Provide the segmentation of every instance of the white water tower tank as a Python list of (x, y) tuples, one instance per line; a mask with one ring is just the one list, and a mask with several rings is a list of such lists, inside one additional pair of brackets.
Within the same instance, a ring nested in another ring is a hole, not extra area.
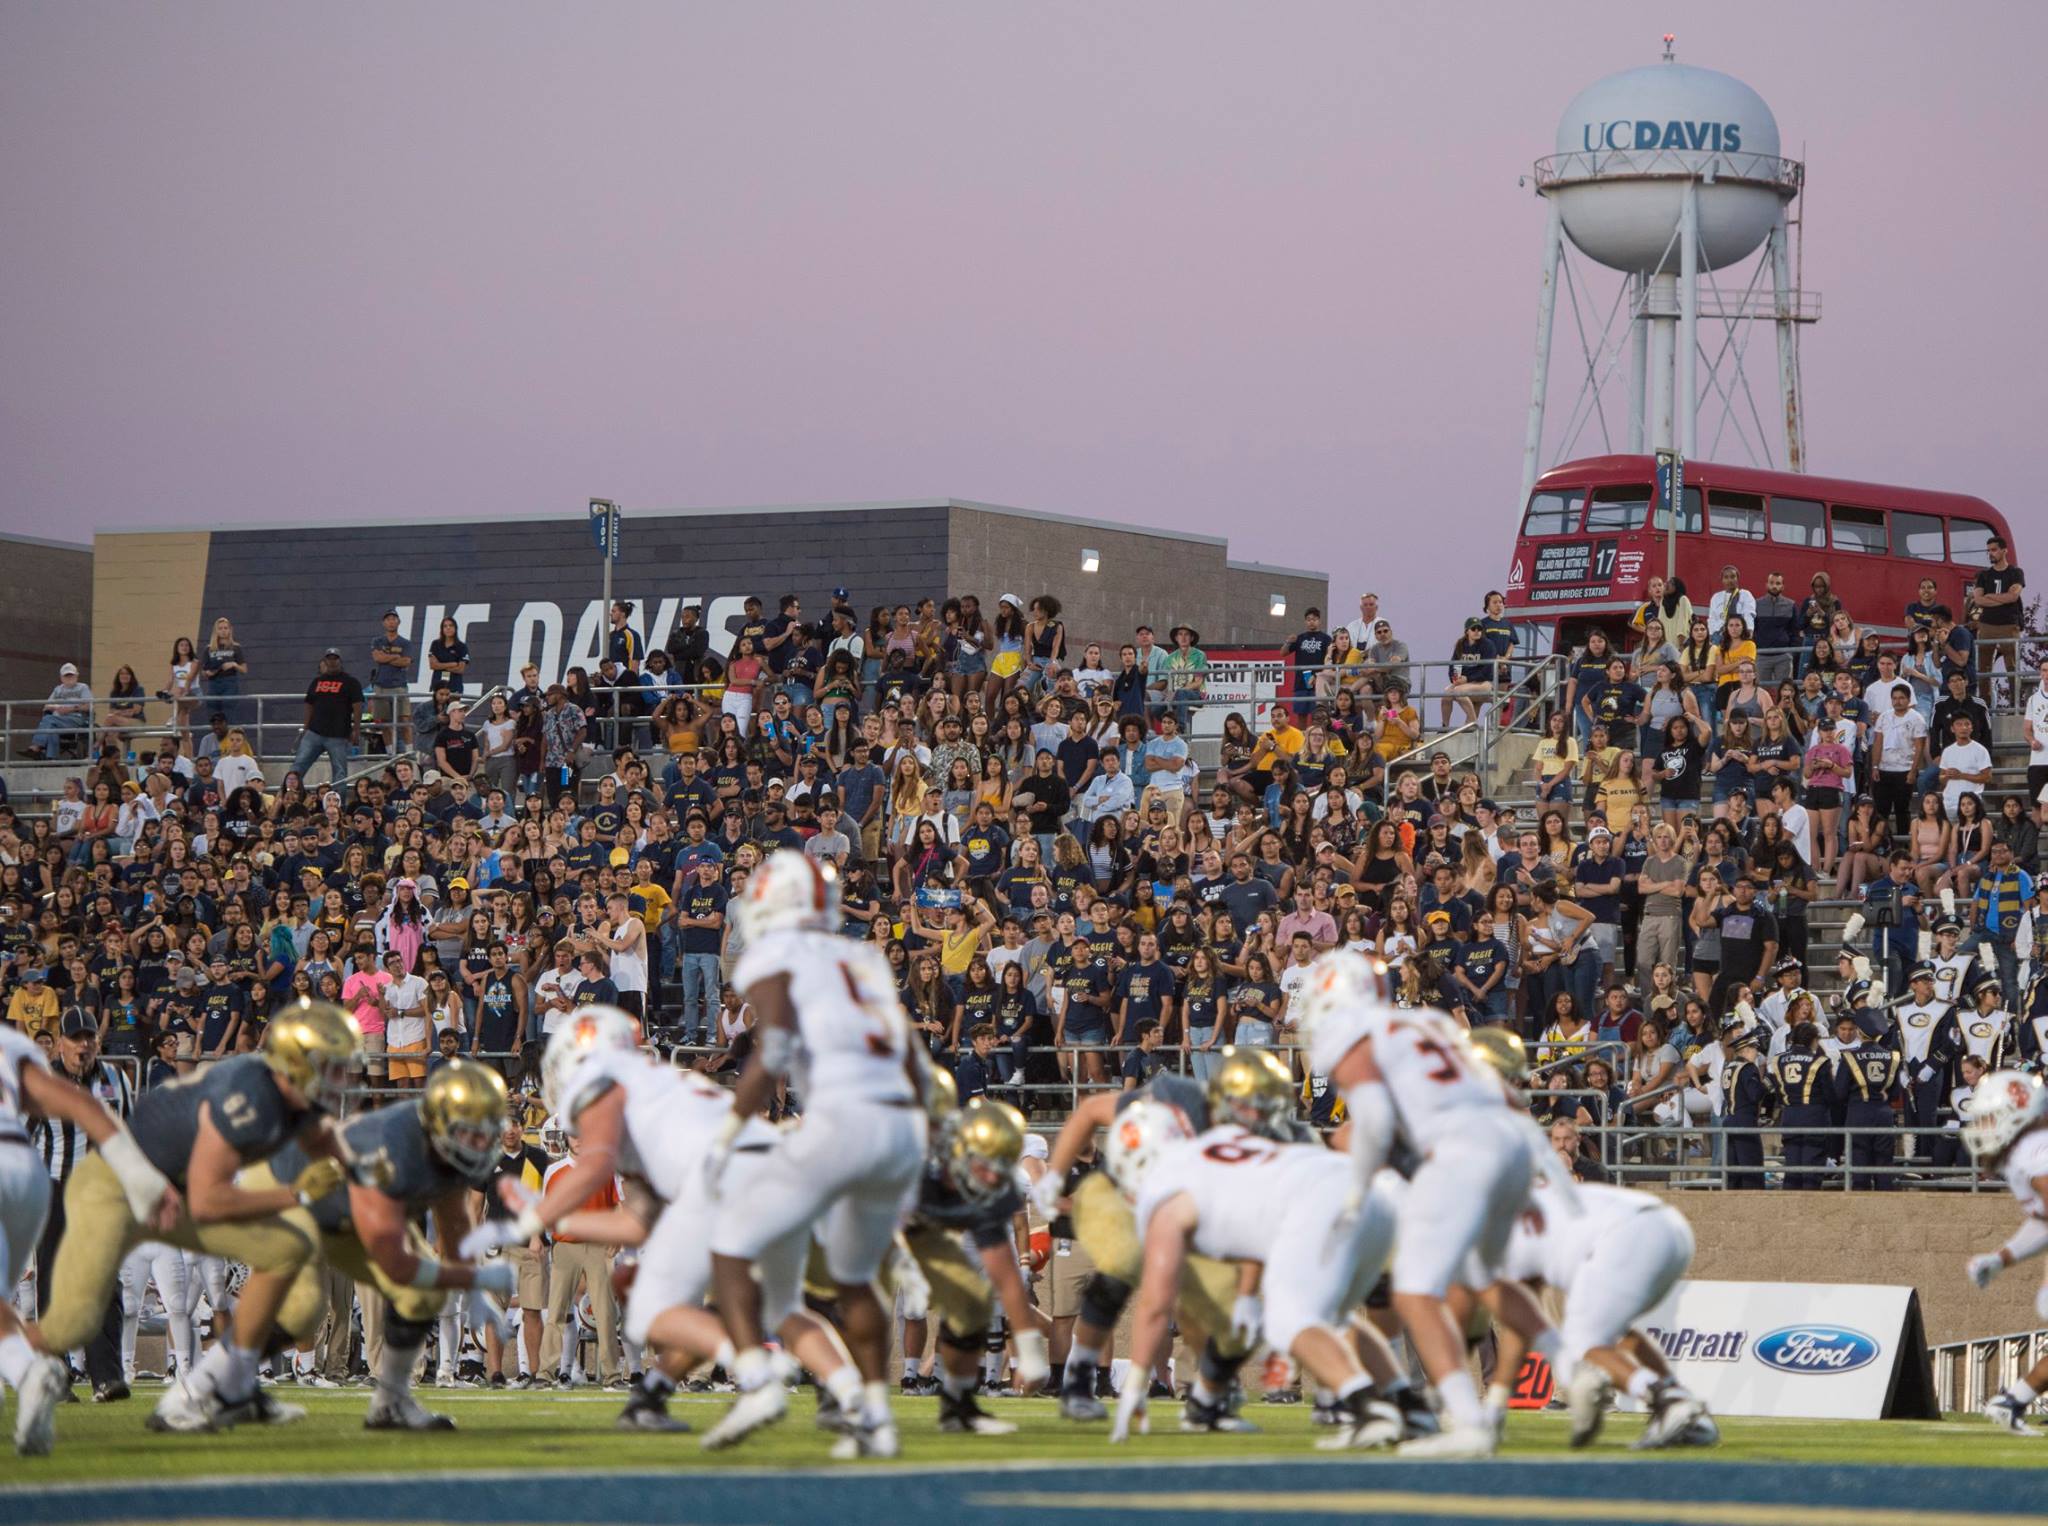
[(1775, 118), (1763, 99), (1745, 83), (1717, 71), (1666, 61), (1617, 73), (1588, 86), (1569, 104), (1558, 126), (1555, 158), (1539, 164), (1540, 190), (1560, 203), (1564, 228), (1573, 245), (1600, 264), (1629, 273), (1677, 273), (1681, 263), (1674, 235), (1687, 182), (1698, 182), (1699, 256), (1708, 269), (1725, 268), (1757, 250), (1771, 232), (1781, 206), (1797, 189), (1798, 167), (1779, 158), (1780, 140)]

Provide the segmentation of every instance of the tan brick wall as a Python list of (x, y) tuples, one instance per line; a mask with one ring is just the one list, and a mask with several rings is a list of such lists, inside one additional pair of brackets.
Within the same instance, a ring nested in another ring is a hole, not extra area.
[(178, 634), (190, 637), (198, 649), (205, 646), (205, 634), (198, 629), (211, 540), (210, 532), (105, 532), (96, 537), (94, 561), (93, 636), (94, 670), (91, 680), (96, 693), (103, 693), (121, 663), (133, 665), (146, 693), (155, 693), (167, 680), (171, 648)]
[[(947, 585), (949, 593), (974, 592), (992, 617), (1000, 593), (1013, 592), (1027, 603), (1041, 592), (1059, 597), (1073, 659), (1090, 639), (1103, 642), (1107, 664), (1115, 666), (1115, 648), (1140, 623), (1153, 625), (1162, 646), (1172, 625), (1185, 622), (1195, 626), (1205, 647), (1276, 645), (1300, 627), (1300, 612), (1307, 604), (1325, 604), (1326, 580), (1229, 567), (1225, 544), (1035, 518), (955, 505), (951, 508)], [(1288, 614), (1277, 621), (1269, 615), (1269, 596), (1277, 590), (1288, 594)], [(1081, 571), (1081, 550), (1094, 549), (1101, 554), (1101, 569), (1092, 575)]]
[(1930, 1345), (2038, 1327), (2033, 1303), (2043, 1270), (2040, 1264), (2022, 1265), (1981, 1293), (1967, 1284), (1962, 1268), (1969, 1255), (1999, 1246), (2015, 1227), (2017, 1210), (2006, 1194), (1679, 1192), (1662, 1195), (1686, 1214), (1696, 1234), (1695, 1278), (1718, 1280), (1910, 1285), (1918, 1289)]

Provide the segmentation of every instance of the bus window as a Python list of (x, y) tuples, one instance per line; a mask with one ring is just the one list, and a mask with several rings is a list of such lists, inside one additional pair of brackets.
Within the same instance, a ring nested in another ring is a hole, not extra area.
[(1948, 522), (1950, 545), (1950, 560), (1959, 564), (1978, 567), (1989, 567), (1987, 540), (1995, 533), (1989, 525), (1979, 521), (1962, 518), (1951, 518)]
[(1818, 501), (1774, 496), (1771, 501), (1770, 539), (1776, 543), (1812, 549), (1824, 549), (1826, 542), (1826, 523), (1824, 506)]
[(1583, 490), (1543, 491), (1532, 494), (1522, 532), (1526, 536), (1542, 536), (1574, 533), (1578, 529), (1579, 511), (1583, 498)]
[(1946, 560), (1942, 519), (1938, 517), (1894, 509), (1891, 516), (1891, 549), (1894, 556), (1939, 562)]
[(1650, 487), (1611, 486), (1594, 488), (1586, 522), (1587, 532), (1610, 531), (1631, 531), (1640, 529), (1646, 520), (1653, 491)]
[(1884, 511), (1838, 506), (1832, 508), (1832, 543), (1835, 550), (1882, 555), (1888, 550)]
[(1708, 521), (1711, 534), (1749, 540), (1762, 540), (1765, 534), (1763, 499), (1757, 495), (1715, 489), (1708, 494)]
[[(1702, 496), (1699, 487), (1685, 487), (1682, 495), (1683, 505), (1678, 529), (1682, 533), (1699, 533), (1702, 522)], [(1660, 532), (1669, 532), (1669, 515), (1665, 506), (1660, 504), (1657, 511), (1655, 528)]]

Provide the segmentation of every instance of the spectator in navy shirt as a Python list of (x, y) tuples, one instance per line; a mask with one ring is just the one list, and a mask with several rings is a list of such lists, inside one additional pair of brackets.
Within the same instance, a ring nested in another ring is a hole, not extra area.
[(993, 1079), (994, 1061), (993, 1057), (997, 1036), (994, 1025), (980, 1022), (968, 1030), (969, 1048), (958, 1056), (954, 1071), (959, 1100), (963, 1104), (988, 1094)]
[(1149, 1020), (1139, 1023), (1136, 1032), (1136, 1047), (1125, 1054), (1121, 1065), (1122, 1089), (1128, 1093), (1143, 1086), (1165, 1067), (1165, 1059), (1157, 1053), (1162, 1032), (1159, 1022)]
[[(1312, 694), (1316, 672), (1323, 664), (1331, 644), (1331, 635), (1322, 629), (1321, 610), (1311, 605), (1304, 613), (1305, 628), (1290, 639), (1283, 648), (1283, 653), (1292, 665), (1293, 692), (1304, 699)], [(1306, 702), (1295, 705), (1296, 714), (1306, 715), (1310, 707)]]

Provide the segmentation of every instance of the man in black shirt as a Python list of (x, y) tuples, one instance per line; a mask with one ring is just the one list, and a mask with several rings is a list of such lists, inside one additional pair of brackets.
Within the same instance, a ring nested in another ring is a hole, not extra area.
[(1987, 684), (1988, 697), (1990, 676), (2001, 659), (2009, 676), (2017, 680), (2018, 636), (2024, 613), (2025, 580), (2022, 570), (2010, 562), (2006, 541), (1993, 534), (1986, 543), (1989, 565), (1975, 574), (1968, 600), (1977, 612), (1977, 635), (1981, 657), (1979, 670)]
[(1331, 635), (1322, 629), (1322, 615), (1319, 608), (1311, 607), (1304, 611), (1305, 629), (1290, 638), (1282, 649), (1292, 669), (1294, 694), (1303, 698), (1293, 707), (1297, 715), (1306, 716), (1311, 708), (1305, 699), (1312, 694), (1316, 672), (1322, 665), (1331, 644)]
[(692, 686), (702, 681), (702, 667), (708, 653), (709, 631), (701, 622), (701, 607), (694, 602), (683, 606), (678, 615), (678, 624), (666, 639), (665, 648), (680, 683)]
[(323, 753), (329, 760), (332, 780), (338, 781), (346, 775), (350, 752), (356, 741), (365, 696), (361, 682), (343, 671), (340, 649), (329, 647), (320, 659), (319, 671), (306, 692), (304, 726), (291, 767), (304, 783), (307, 769)]
[(1712, 992), (1711, 1011), (1724, 1015), (1725, 994), (1738, 984), (1754, 986), (1761, 971), (1776, 957), (1779, 933), (1775, 916), (1757, 900), (1755, 881), (1745, 874), (1734, 880), (1733, 904), (1715, 912), (1721, 935), (1721, 968)]

